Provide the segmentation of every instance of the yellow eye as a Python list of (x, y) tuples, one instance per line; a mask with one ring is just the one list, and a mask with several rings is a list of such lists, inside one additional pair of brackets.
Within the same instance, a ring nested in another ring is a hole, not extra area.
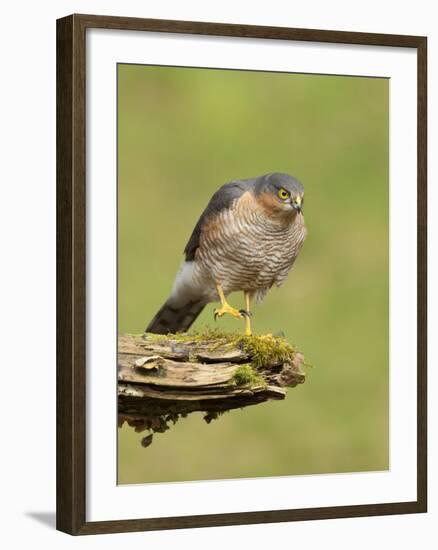
[(278, 196), (283, 200), (286, 200), (288, 197), (289, 199), (290, 194), (286, 189), (282, 188), (280, 188), (278, 192)]

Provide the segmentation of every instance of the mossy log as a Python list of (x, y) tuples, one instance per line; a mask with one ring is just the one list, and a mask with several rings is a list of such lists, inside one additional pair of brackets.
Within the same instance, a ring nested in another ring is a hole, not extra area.
[[(198, 334), (183, 334), (163, 336), (151, 335), (120, 335), (118, 339), (118, 404), (119, 426), (126, 422), (138, 431), (163, 432), (169, 428), (170, 423), (193, 412), (203, 412), (205, 420), (209, 422), (226, 411), (258, 404), (271, 400), (283, 400), (286, 396), (286, 388), (296, 386), (305, 382), (305, 374), (302, 369), (304, 357), (282, 338), (269, 335), (249, 337), (214, 331)], [(142, 442), (145, 447), (153, 440), (150, 434)]]

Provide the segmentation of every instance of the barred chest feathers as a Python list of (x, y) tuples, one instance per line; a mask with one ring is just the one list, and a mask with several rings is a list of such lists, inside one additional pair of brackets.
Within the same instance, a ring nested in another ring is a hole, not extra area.
[(261, 201), (257, 201), (251, 193), (247, 192), (234, 202), (231, 208), (224, 210), (205, 222), (195, 258), (194, 276), (210, 294), (215, 292), (214, 282), (221, 283), (225, 293), (242, 290), (251, 292), (257, 300), (261, 300), (273, 285), (280, 286), (286, 278), (300, 250), (306, 235), (304, 219), (301, 213), (291, 216), (273, 217)]

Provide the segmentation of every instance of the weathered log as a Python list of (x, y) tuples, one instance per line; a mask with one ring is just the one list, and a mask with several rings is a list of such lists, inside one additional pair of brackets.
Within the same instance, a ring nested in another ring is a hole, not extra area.
[[(205, 334), (160, 336), (154, 335), (120, 335), (118, 339), (118, 404), (119, 426), (126, 422), (138, 431), (164, 432), (170, 423), (193, 412), (204, 412), (207, 423), (225, 411), (257, 404), (270, 400), (285, 399), (287, 387), (294, 387), (305, 382), (305, 374), (301, 368), (305, 358), (282, 338), (269, 335), (246, 337), (216, 332), (210, 332)], [(142, 440), (146, 447), (152, 440), (152, 434)]]

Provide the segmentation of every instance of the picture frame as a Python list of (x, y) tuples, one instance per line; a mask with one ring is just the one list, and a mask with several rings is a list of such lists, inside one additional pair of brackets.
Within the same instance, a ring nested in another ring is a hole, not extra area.
[[(162, 20), (76, 14), (57, 20), (57, 530), (74, 535), (281, 522), (427, 512), (427, 221), (427, 37), (399, 35), (241, 25), (216, 23)], [(267, 40), (305, 44), (371, 46), (378, 48), (408, 49), (415, 52), (417, 67), (416, 81), (417, 151), (416, 213), (417, 217), (417, 260), (416, 409), (416, 499), (372, 503), (245, 511), (135, 518), (130, 519), (90, 520), (87, 513), (87, 495), (90, 479), (87, 466), (87, 393), (87, 300), (90, 296), (87, 281), (87, 267), (90, 258), (87, 254), (87, 168), (89, 163), (86, 133), (88, 112), (86, 85), (90, 76), (87, 72), (87, 35), (93, 28), (115, 32), (157, 33), (174, 36), (243, 38), (250, 41)]]

